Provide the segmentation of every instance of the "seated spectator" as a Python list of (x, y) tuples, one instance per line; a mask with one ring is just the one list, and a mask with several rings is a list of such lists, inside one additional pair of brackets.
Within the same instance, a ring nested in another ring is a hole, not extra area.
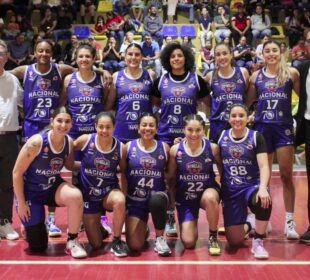
[(120, 48), (119, 52), (121, 56), (121, 59), (120, 64), (121, 68), (123, 68), (125, 67), (125, 63), (124, 61), (125, 57), (125, 53), (127, 48), (130, 44), (135, 43), (139, 44), (138, 42), (134, 41), (134, 33), (130, 31), (129, 30), (126, 34), (124, 41)]
[(212, 24), (212, 19), (207, 8), (208, 7), (202, 7), (201, 10), (201, 14), (198, 21), (200, 29), (200, 38), (201, 46), (204, 47), (206, 42), (207, 41), (205, 40), (210, 41), (213, 34), (211, 30)]
[(207, 40), (204, 47), (202, 47), (201, 51), (201, 55), (203, 70), (202, 76), (205, 77), (209, 71), (211, 71), (215, 69), (214, 56), (214, 49), (212, 49), (212, 42), (211, 40)]
[(104, 29), (104, 17), (101, 15), (100, 14), (97, 18), (97, 20), (94, 27), (92, 29), (91, 27), (91, 32), (95, 34), (96, 35), (104, 35), (106, 33), (106, 29)]
[[(175, 14), (173, 18), (175, 24), (177, 21), (177, 15), (179, 10), (184, 10), (184, 9), (188, 10), (189, 14), (189, 23), (193, 24), (194, 22), (194, 1), (192, 0), (179, 0), (177, 6), (177, 8)], [(169, 3), (168, 4), (169, 6)]]
[(160, 50), (159, 46), (157, 42), (153, 41), (152, 37), (149, 33), (145, 33), (143, 37), (143, 40), (140, 45), (141, 45), (143, 55), (142, 62), (142, 67), (145, 68), (149, 68), (154, 69), (155, 72), (158, 78), (160, 76), (161, 68), (161, 64), (159, 58), (160, 54)]
[(52, 13), (51, 9), (50, 8), (46, 8), (43, 19), (41, 21), (39, 32), (40, 36), (43, 38), (51, 38), (54, 30), (57, 24), (57, 22), (56, 18)]
[(70, 19), (70, 17), (65, 14), (65, 9), (62, 7), (60, 7), (58, 11), (57, 22), (56, 26), (53, 32), (54, 38), (57, 43), (60, 39), (66, 39), (70, 38), (71, 34), (73, 34), (72, 19)]
[(138, 32), (141, 26), (141, 22), (135, 19), (132, 19), (130, 15), (128, 14), (124, 16), (124, 23), (123, 30), (125, 34), (130, 31), (134, 33), (135, 34), (139, 34), (139, 32)]
[(149, 9), (149, 13), (148, 16), (145, 17), (144, 22), (144, 30), (152, 36), (155, 37), (159, 45), (159, 47), (161, 47), (163, 43), (163, 35), (162, 31), (163, 27), (163, 21), (160, 15), (158, 14), (157, 9), (154, 5), (151, 5)]
[(71, 0), (62, 0), (62, 3), (61, 8), (62, 6), (65, 10), (66, 15), (70, 17), (73, 21), (73, 23), (76, 23), (77, 21), (77, 8), (75, 2), (77, 1)]
[(265, 63), (262, 52), (263, 50), (263, 45), (267, 42), (271, 40), (271, 36), (269, 35), (265, 35), (262, 39), (260, 44), (256, 46), (256, 58), (255, 62), (258, 68), (264, 67)]
[(299, 38), (303, 35), (302, 31), (300, 14), (298, 9), (296, 7), (291, 14), (291, 15), (285, 18), (285, 32), (288, 37), (289, 41), (289, 47), (292, 48), (296, 45), (299, 40)]
[(168, 0), (146, 0), (144, 1), (146, 5), (145, 4), (143, 19), (148, 15), (150, 6), (153, 5), (157, 8), (157, 11), (162, 10), (163, 14), (163, 22), (167, 24), (168, 22), (167, 8), (168, 6)]
[(271, 30), (270, 28), (271, 24), (270, 19), (268, 15), (265, 15), (262, 5), (258, 4), (256, 7), (255, 13), (251, 17), (251, 25), (253, 38), (252, 41), (252, 46), (253, 44), (255, 39), (256, 41), (256, 38), (261, 38), (266, 35), (271, 36)]
[(123, 29), (124, 23), (123, 17), (118, 15), (113, 12), (108, 12), (107, 15), (106, 23), (104, 26), (104, 30), (107, 30), (109, 37), (113, 36), (111, 37), (117, 38), (118, 42), (119, 45), (123, 43), (124, 37), (124, 33)]
[(30, 21), (26, 18), (27, 17), (20, 14), (18, 14), (17, 17), (17, 23), (18, 23), (20, 28), (20, 32), (22, 32), (26, 34), (26, 38), (29, 40), (32, 40), (34, 34)]
[(8, 39), (14, 39), (19, 32), (20, 34), (20, 27), (17, 21), (15, 14), (12, 14), (9, 19), (9, 21), (5, 29), (4, 30), (5, 37)]
[(19, 66), (28, 64), (28, 60), (30, 52), (30, 48), (29, 44), (25, 40), (25, 34), (23, 33), (18, 33), (14, 41), (11, 41), (8, 45), (8, 53), (9, 51), (8, 57), (8, 61), (6, 64), (6, 70), (11, 70), (16, 67)]
[(88, 39), (90, 44), (96, 49), (96, 55), (94, 59), (94, 66), (98, 68), (101, 64), (103, 59), (103, 49), (101, 44), (97, 41), (96, 41), (94, 36), (92, 34)]
[(173, 38), (170, 36), (166, 36), (164, 40), (164, 44), (162, 45), (161, 49), (162, 51), (164, 47), (168, 44), (173, 42)]
[(131, 0), (131, 6), (133, 15), (136, 20), (142, 21), (143, 19), (143, 14), (145, 6), (143, 0)]
[(214, 23), (216, 30), (214, 34), (215, 38), (217, 42), (218, 43), (222, 42), (225, 38), (229, 38), (231, 34), (230, 25), (230, 18), (228, 14), (225, 14), (225, 10), (223, 6), (219, 6), (217, 10), (218, 11), (218, 15), (214, 17)]
[(232, 17), (232, 35), (235, 45), (237, 45), (239, 41), (241, 36), (246, 36), (247, 42), (249, 44), (251, 44), (252, 40), (251, 23), (251, 21), (250, 16), (245, 15), (245, 10), (243, 4), (239, 3), (237, 3), (238, 5), (236, 6), (238, 10), (237, 14)]
[(305, 46), (305, 42), (304, 38), (300, 38), (298, 41), (297, 45), (293, 47), (291, 54), (292, 56), (292, 66), (296, 68), (300, 65), (305, 61), (307, 60), (307, 47)]
[(280, 52), (281, 54), (284, 58), (286, 63), (287, 63), (289, 58), (289, 54), (287, 46), (285, 42), (281, 42), (280, 45)]
[(310, 27), (310, 9), (306, 8), (304, 8), (303, 13), (300, 20), (301, 24), (302, 31), (305, 32), (305, 30), (309, 29)]
[(192, 50), (193, 54), (195, 54), (196, 50), (196, 49), (193, 43), (192, 42), (191, 37), (189, 36), (184, 36), (182, 39), (182, 45), (184, 45), (188, 47)]
[(79, 8), (81, 19), (82, 24), (84, 24), (86, 23), (85, 19), (85, 15), (88, 10), (89, 13), (91, 18), (90, 20), (90, 24), (95, 24), (95, 16), (97, 0), (76, 0), (77, 5)]
[(46, 6), (47, 7), (51, 9), (52, 13), (56, 15), (60, 6), (61, 6), (61, 0), (45, 0)]
[(119, 15), (123, 15), (128, 14), (130, 13), (131, 5), (131, 0), (119, 0), (118, 3), (118, 5)]
[(121, 59), (121, 55), (120, 55), (116, 40), (113, 36), (110, 36), (106, 45), (103, 50), (103, 57), (102, 62), (104, 63), (103, 68), (104, 69), (108, 71), (112, 74), (120, 70), (120, 66), (119, 63)]
[(247, 40), (245, 36), (241, 36), (239, 42), (239, 44), (235, 47), (233, 55), (235, 61), (237, 66), (240, 67), (245, 67), (251, 74), (252, 70), (252, 67), (254, 63), (253, 59), (256, 55), (256, 53), (252, 46), (248, 44), (247, 45)]
[(74, 34), (72, 34), (69, 42), (68, 43), (65, 47), (62, 54), (62, 62), (73, 67), (77, 67), (76, 61), (75, 58), (75, 52), (78, 46), (79, 42), (77, 36)]

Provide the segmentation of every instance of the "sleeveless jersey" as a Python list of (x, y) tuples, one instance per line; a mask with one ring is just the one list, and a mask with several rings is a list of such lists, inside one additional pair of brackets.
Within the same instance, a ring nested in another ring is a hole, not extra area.
[(70, 152), (69, 136), (65, 136), (64, 146), (61, 152), (57, 153), (54, 149), (51, 143), (50, 136), (52, 131), (48, 131), (41, 134), (42, 140), (42, 145), (39, 153), (34, 160), (30, 165), (24, 175), (25, 191), (35, 192), (39, 192), (47, 190), (58, 180), (61, 180), (60, 174), (66, 158)]
[(92, 201), (102, 200), (107, 192), (119, 185), (119, 182), (117, 176), (117, 167), (119, 164), (122, 155), (121, 152), (121, 144), (118, 140), (114, 138), (115, 143), (110, 151), (106, 152), (101, 151), (97, 143), (97, 135), (98, 134), (94, 133), (90, 135), (88, 142), (85, 145), (82, 150), (81, 171), (81, 180), (82, 184), (83, 192), (86, 192), (88, 197)]
[(73, 126), (70, 131), (70, 135), (75, 139), (79, 136), (86, 133), (93, 133), (95, 130), (95, 125), (94, 121), (97, 114), (104, 111), (104, 99), (102, 75), (96, 72), (94, 78), (90, 81), (86, 82), (82, 81), (78, 76), (78, 72), (74, 72), (69, 82), (67, 90), (67, 100), (68, 106), (72, 113), (73, 119)]
[(159, 85), (159, 90), (161, 93), (161, 115), (159, 124), (158, 135), (159, 139), (168, 143), (172, 145), (174, 139), (178, 137), (184, 137), (183, 128), (184, 130), (184, 123), (183, 118), (188, 115), (197, 113), (197, 94), (199, 90), (198, 78), (196, 74), (189, 72), (185, 79), (182, 81), (177, 81), (173, 80), (169, 73), (163, 74), (160, 80)]
[(259, 184), (260, 177), (259, 168), (256, 156), (256, 131), (247, 129), (247, 132), (243, 139), (239, 140), (234, 140), (231, 134), (231, 129), (224, 131), (220, 137), (218, 143), (220, 147), (221, 151), (221, 156), (223, 165), (222, 188), (223, 193), (233, 193), (237, 192), (242, 189), (247, 188)]
[(239, 103), (244, 104), (245, 100), (245, 95), (246, 85), (244, 75), (239, 67), (235, 67), (233, 75), (231, 77), (227, 78), (222, 77), (218, 74), (216, 79), (213, 75), (211, 83), (212, 100), (210, 120), (215, 121), (220, 121), (227, 122), (230, 108), (231, 104)]
[(186, 150), (185, 145), (185, 141), (180, 142), (178, 150), (176, 154), (177, 173), (176, 176), (176, 202), (181, 205), (190, 205), (200, 199), (202, 194), (208, 187), (212, 187), (216, 185), (215, 178), (215, 174), (213, 170), (214, 157), (211, 148), (210, 142), (203, 138), (203, 145), (201, 153), (199, 155), (195, 156), (190, 155)]
[[(62, 82), (62, 79), (56, 64), (51, 64), (50, 70), (46, 73), (42, 74), (36, 70), (36, 63), (31, 65), (27, 66), (23, 83), (24, 87), (24, 97), (23, 101), (24, 119), (24, 123), (30, 123), (29, 125), (25, 125), (24, 133), (26, 137), (30, 137), (35, 134), (39, 133), (39, 131), (49, 124), (51, 116), (51, 111), (59, 106), (59, 100)], [(30, 126), (34, 123), (36, 128)]]
[(127, 142), (139, 138), (138, 131), (138, 118), (145, 112), (152, 112), (151, 96), (150, 93), (152, 85), (152, 80), (147, 70), (143, 70), (140, 78), (134, 80), (129, 78), (126, 74), (124, 70), (118, 72), (118, 75), (116, 81), (117, 103), (116, 125), (114, 134), (121, 142)]
[(288, 124), (293, 125), (293, 120), (291, 112), (291, 98), (293, 86), (293, 82), (290, 78), (283, 86), (279, 86), (277, 81), (277, 77), (269, 77), (262, 68), (259, 72), (255, 81), (255, 86), (257, 91), (258, 97), (257, 111), (256, 113), (255, 122), (262, 123), (269, 123)]
[(131, 142), (129, 147), (127, 156), (128, 160), (128, 165), (126, 173), (126, 177), (128, 182), (128, 198), (135, 201), (147, 202), (153, 192), (163, 191), (167, 191), (165, 180), (165, 171), (167, 160), (167, 156), (165, 147), (163, 142), (159, 141), (156, 141), (156, 147), (151, 151), (146, 151), (141, 148), (137, 139)]

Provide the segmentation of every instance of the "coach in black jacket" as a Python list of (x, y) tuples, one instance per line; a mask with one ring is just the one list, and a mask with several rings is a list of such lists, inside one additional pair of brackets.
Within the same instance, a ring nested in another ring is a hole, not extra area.
[[(298, 68), (300, 75), (300, 93), (299, 106), (297, 116), (297, 124), (295, 144), (298, 146), (305, 143), (305, 148), (306, 166), (308, 182), (308, 220), (310, 225), (310, 60), (305, 62)], [(309, 226), (306, 232), (300, 237), (300, 241), (310, 243), (310, 226)], [(310, 55), (310, 31), (308, 31), (306, 37), (308, 52)]]

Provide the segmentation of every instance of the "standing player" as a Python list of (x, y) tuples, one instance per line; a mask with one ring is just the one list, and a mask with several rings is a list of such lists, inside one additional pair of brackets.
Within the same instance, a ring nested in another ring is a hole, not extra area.
[[(51, 62), (53, 54), (53, 46), (51, 42), (47, 40), (38, 40), (33, 51), (36, 59), (36, 63), (26, 66), (19, 66), (10, 72), (20, 79), (23, 79), (24, 92), (23, 97), (23, 109), (24, 115), (23, 130), (24, 142), (33, 135), (38, 133), (44, 129), (49, 124), (52, 112), (54, 110), (59, 106), (59, 102), (62, 83), (63, 78), (68, 74), (73, 73), (73, 68), (64, 64), (58, 65)], [(61, 230), (56, 226), (54, 208), (49, 208), (49, 213), (46, 224), (49, 231), (49, 236), (55, 237), (61, 235)]]
[(250, 79), (247, 104), (250, 105), (257, 99), (257, 109), (255, 117), (255, 124), (254, 129), (258, 131), (264, 136), (266, 142), (270, 171), (272, 169), (273, 156), (275, 152), (279, 163), (280, 175), (283, 185), (283, 194), (286, 213), (286, 217), (284, 233), (288, 239), (298, 239), (299, 236), (295, 229), (294, 217), (295, 191), (292, 178), (294, 153), (294, 140), (293, 119), (291, 113), (291, 95), (293, 89), (299, 96), (299, 74), (296, 69), (287, 67), (286, 62), (280, 52), (280, 45), (276, 42), (270, 41), (263, 44), (263, 55), (266, 65), (266, 67), (254, 72)]
[(81, 162), (81, 184), (84, 201), (84, 216), (83, 220), (87, 236), (90, 243), (94, 249), (99, 249), (102, 245), (103, 234), (100, 221), (100, 216), (102, 207), (109, 210), (113, 211), (113, 222), (114, 238), (112, 243), (111, 250), (116, 256), (121, 257), (127, 256), (127, 247), (121, 239), (121, 233), (125, 218), (125, 197), (120, 189), (117, 174), (117, 167), (120, 165), (122, 171), (125, 164), (121, 164), (123, 155), (126, 151), (125, 146), (115, 138), (113, 137), (113, 133), (115, 125), (115, 121), (114, 117), (111, 113), (101, 112), (96, 117), (95, 121), (96, 133), (90, 134), (85, 134), (79, 137), (75, 142), (75, 150), (80, 150), (82, 155)]
[[(217, 238), (217, 230), (219, 215), (220, 188), (215, 179), (215, 175), (213, 169), (213, 163), (220, 164), (218, 145), (209, 142), (205, 137), (205, 123), (200, 115), (189, 115), (184, 118), (185, 125), (184, 129), (185, 135), (185, 139), (171, 148), (168, 171), (169, 185), (172, 195), (175, 196), (177, 210), (180, 227), (180, 237), (186, 249), (194, 249), (198, 238), (198, 223), (199, 209), (201, 208), (206, 211), (209, 225), (209, 237), (208, 250), (210, 255), (221, 255), (221, 250)], [(221, 165), (217, 166), (221, 171)]]
[(244, 67), (232, 67), (232, 60), (233, 58), (231, 52), (226, 44), (221, 43), (216, 46), (214, 51), (215, 55), (215, 62), (218, 67), (216, 70), (208, 73), (205, 79), (210, 86), (212, 91), (211, 102), (210, 127), (210, 141), (215, 142), (220, 133), (227, 126), (228, 114), (230, 106), (235, 103), (245, 103), (245, 95), (248, 85), (249, 73)]
[(145, 112), (152, 112), (152, 104), (150, 91), (156, 74), (151, 70), (140, 69), (140, 65), (142, 60), (142, 49), (140, 45), (132, 42), (127, 48), (125, 52), (125, 56), (126, 68), (113, 74), (113, 81), (107, 101), (106, 108), (108, 110), (112, 110), (116, 100), (116, 119), (115, 136), (124, 143), (139, 138), (137, 123), (140, 116)]
[(14, 189), (17, 200), (17, 208), (18, 214), (25, 228), (28, 243), (31, 250), (35, 252), (42, 252), (46, 250), (48, 243), (48, 236), (44, 222), (45, 214), (44, 205), (54, 206), (64, 206), (68, 208), (68, 238), (65, 252), (76, 258), (83, 258), (87, 256), (87, 253), (79, 243), (78, 238), (78, 234), (83, 212), (83, 200), (81, 192), (71, 184), (64, 182), (60, 175), (61, 170), (65, 165), (68, 169), (72, 170), (74, 162), (73, 153), (73, 141), (67, 135), (72, 125), (72, 118), (71, 113), (66, 107), (59, 107), (51, 116), (51, 130), (45, 131), (40, 134), (36, 134), (28, 140), (21, 150), (17, 159), (13, 172), (13, 181)]
[[(223, 165), (223, 171), (221, 175), (221, 190), (223, 207), (225, 234), (229, 244), (235, 247), (243, 243), (245, 235), (255, 226), (255, 232), (252, 244), (252, 252), (255, 258), (264, 259), (269, 257), (268, 252), (264, 249), (263, 242), (263, 238), (266, 231), (271, 212), (271, 198), (268, 191), (268, 184), (270, 177), (266, 147), (263, 136), (259, 133), (253, 130), (249, 130), (246, 126), (248, 122), (248, 112), (246, 106), (242, 104), (233, 104), (230, 109), (229, 118), (230, 129), (223, 131), (218, 141)], [(254, 226), (247, 221), (247, 210), (248, 206), (255, 215), (256, 220)]]
[[(184, 137), (184, 125), (183, 116), (190, 114), (196, 114), (197, 110), (198, 100), (207, 103), (207, 98), (209, 91), (203, 79), (193, 72), (195, 65), (195, 59), (191, 49), (178, 43), (170, 43), (162, 50), (160, 58), (162, 65), (167, 72), (164, 74), (154, 82), (152, 93), (155, 103), (161, 110), (161, 114), (158, 131), (158, 136), (160, 140), (165, 142), (172, 146), (175, 138)], [(177, 233), (174, 218), (173, 210), (171, 208), (168, 212), (168, 221), (166, 229), (166, 234), (169, 236), (177, 236)]]
[(147, 226), (149, 211), (151, 214), (155, 229), (156, 237), (154, 250), (160, 255), (170, 255), (171, 251), (166, 241), (163, 237), (166, 219), (166, 213), (169, 203), (166, 184), (164, 176), (168, 159), (169, 147), (166, 143), (155, 140), (158, 125), (156, 117), (150, 113), (143, 113), (138, 121), (138, 130), (140, 138), (127, 143), (127, 165), (126, 176), (128, 184), (126, 189), (127, 197), (126, 240), (130, 249), (134, 251), (141, 251), (149, 232)]

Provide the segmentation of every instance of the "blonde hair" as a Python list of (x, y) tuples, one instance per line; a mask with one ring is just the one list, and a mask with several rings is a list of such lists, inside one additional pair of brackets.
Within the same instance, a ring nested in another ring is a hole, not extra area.
[[(289, 68), (287, 65), (284, 54), (280, 54), (280, 60), (279, 64), (278, 71), (277, 79), (279, 86), (283, 86), (290, 78), (290, 73)], [(269, 42), (265, 42), (263, 46), (263, 52), (267, 45), (272, 44), (272, 43), (278, 46), (279, 50), (281, 49), (279, 43), (275, 41), (267, 41)]]

